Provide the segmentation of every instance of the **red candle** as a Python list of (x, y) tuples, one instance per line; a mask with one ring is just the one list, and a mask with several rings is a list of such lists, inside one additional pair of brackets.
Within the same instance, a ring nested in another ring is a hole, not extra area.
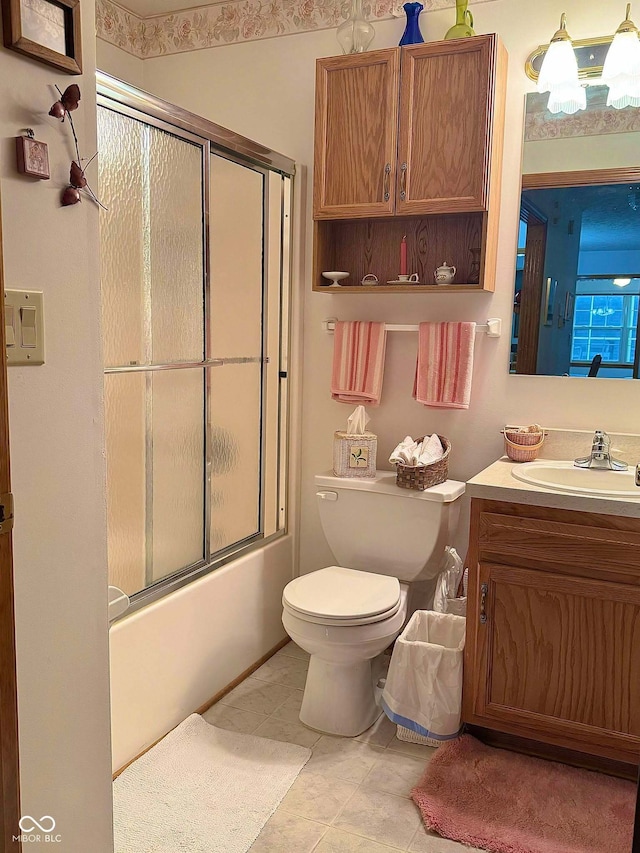
[(402, 239), (400, 249), (400, 275), (407, 275), (407, 251), (406, 234)]

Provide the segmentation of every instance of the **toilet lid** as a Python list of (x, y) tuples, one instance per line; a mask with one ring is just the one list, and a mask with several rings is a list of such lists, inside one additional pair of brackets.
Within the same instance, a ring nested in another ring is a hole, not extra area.
[(337, 620), (349, 620), (382, 615), (399, 606), (400, 596), (400, 585), (397, 578), (335, 566), (331, 566), (294, 579), (286, 586), (283, 593), (283, 602), (296, 611), (312, 616), (321, 616)]

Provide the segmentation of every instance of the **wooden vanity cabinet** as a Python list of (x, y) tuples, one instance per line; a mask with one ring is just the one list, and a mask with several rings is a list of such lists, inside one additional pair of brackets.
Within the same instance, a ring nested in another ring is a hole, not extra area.
[[(447, 290), (493, 290), (499, 217), (507, 53), (496, 34), (317, 59), (313, 210), (314, 218), (314, 290), (326, 290), (322, 270), (348, 270), (351, 275), (350, 286), (333, 289), (331, 293), (410, 291), (443, 292), (433, 286), (433, 270), (445, 260), (458, 268), (456, 283)], [(407, 234), (409, 273), (419, 272), (421, 286), (385, 286), (386, 281), (397, 279), (400, 239)], [(364, 288), (359, 286), (364, 273), (375, 272), (382, 286)], [(471, 275), (474, 253), (480, 264), (479, 280)], [(375, 255), (384, 249), (381, 264)], [(363, 227), (353, 229), (358, 220)]]
[(633, 764), (640, 763), (640, 519), (626, 518), (473, 499), (469, 556), (469, 588), (463, 705), (463, 721), (475, 726), (601, 758)]

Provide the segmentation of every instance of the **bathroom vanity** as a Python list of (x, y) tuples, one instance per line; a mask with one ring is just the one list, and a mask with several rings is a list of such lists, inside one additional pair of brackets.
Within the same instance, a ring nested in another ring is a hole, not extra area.
[(637, 497), (610, 497), (559, 492), (516, 480), (512, 475), (513, 463), (504, 457), (468, 482), (467, 489), (472, 498), (468, 564), (470, 568), (463, 708), (463, 719), (489, 741), (519, 747), (537, 754), (624, 773), (626, 765), (637, 765), (640, 760), (640, 488)]

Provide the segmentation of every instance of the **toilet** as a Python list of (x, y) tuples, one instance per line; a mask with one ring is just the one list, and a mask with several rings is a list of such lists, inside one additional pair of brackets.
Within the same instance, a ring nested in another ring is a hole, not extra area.
[(405, 490), (395, 485), (396, 473), (381, 472), (371, 479), (340, 478), (328, 475), (315, 475), (316, 495), (323, 530), (337, 564), (301, 576), (288, 583), (283, 592), (283, 624), (290, 638), (311, 655), (300, 716), (305, 725), (328, 734), (355, 737), (370, 727), (381, 714), (377, 686), (382, 652), (394, 641), (413, 612), (429, 605), (437, 576), (445, 564), (445, 546), (449, 545), (459, 516), (459, 499), (465, 489), (464, 483), (450, 480), (424, 491)]

